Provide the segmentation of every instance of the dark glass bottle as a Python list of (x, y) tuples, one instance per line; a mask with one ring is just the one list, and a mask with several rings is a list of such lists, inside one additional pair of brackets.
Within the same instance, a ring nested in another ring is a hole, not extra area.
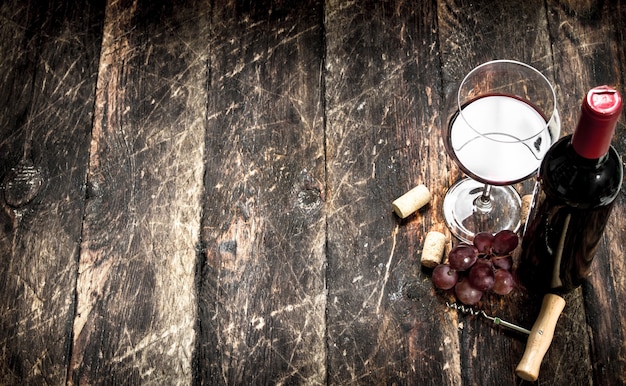
[(573, 134), (562, 138), (554, 144), (544, 157), (538, 173), (538, 180), (522, 243), (521, 263), (518, 272), (523, 284), (529, 289), (543, 292), (564, 293), (578, 286), (587, 275), (622, 182), (623, 174), (621, 158), (610, 144), (623, 105), (618, 91), (603, 85), (591, 90), (583, 101), (579, 122)]

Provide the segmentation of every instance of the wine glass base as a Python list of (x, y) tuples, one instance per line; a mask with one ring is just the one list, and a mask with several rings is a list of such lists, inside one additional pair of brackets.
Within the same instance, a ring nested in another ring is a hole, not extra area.
[(445, 195), (443, 206), (444, 218), (453, 235), (463, 242), (471, 243), (475, 234), (482, 232), (496, 233), (501, 230), (510, 230), (515, 232), (519, 230), (521, 222), (521, 197), (512, 186), (492, 186), (489, 195), (491, 208), (487, 210), (481, 209), (481, 205), (477, 206), (477, 200), (481, 199), (485, 188), (484, 184), (470, 178), (465, 178), (454, 184)]

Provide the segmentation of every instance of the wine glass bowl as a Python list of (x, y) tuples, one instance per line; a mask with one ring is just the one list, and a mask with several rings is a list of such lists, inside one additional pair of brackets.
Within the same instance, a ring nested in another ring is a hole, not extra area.
[(529, 65), (511, 60), (497, 60), (482, 64), (471, 71), (461, 82), (454, 98), (449, 99), (449, 119), (442, 132), (446, 151), (468, 177), (458, 182), (450, 188), (444, 200), (444, 217), (453, 234), (462, 241), (471, 242), (475, 234), (483, 231), (494, 232), (506, 229), (517, 231), (521, 223), (520, 213), (521, 201), (518, 193), (511, 185), (529, 178), (537, 171), (544, 154), (560, 134), (560, 121), (557, 109), (554, 89), (545, 76)]

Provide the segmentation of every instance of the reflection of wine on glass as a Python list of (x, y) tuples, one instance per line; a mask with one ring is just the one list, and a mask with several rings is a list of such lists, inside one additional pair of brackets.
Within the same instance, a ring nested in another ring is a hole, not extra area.
[(520, 213), (521, 201), (518, 193), (509, 185), (526, 179), (535, 173), (544, 154), (559, 135), (560, 127), (553, 88), (545, 77), (532, 67), (519, 62), (500, 60), (486, 63), (476, 68), (465, 77), (451, 106), (451, 114), (448, 125), (443, 132), (446, 149), (464, 172), (471, 177), (461, 180), (450, 188), (444, 201), (444, 215), (453, 234), (463, 241), (470, 242), (475, 234), (482, 231), (495, 232), (505, 229), (517, 231), (520, 225)]

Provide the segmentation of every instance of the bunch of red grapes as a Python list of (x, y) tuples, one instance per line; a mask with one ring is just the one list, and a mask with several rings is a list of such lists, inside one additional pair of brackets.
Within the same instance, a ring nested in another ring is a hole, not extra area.
[(473, 305), (479, 302), (485, 292), (491, 291), (500, 295), (506, 295), (511, 292), (515, 284), (511, 271), (513, 263), (511, 254), (518, 244), (519, 240), (517, 234), (511, 231), (505, 230), (499, 232), (494, 235), (486, 232), (476, 234), (472, 244), (460, 243), (450, 251), (447, 263), (436, 266), (432, 274), (432, 281), (437, 288), (445, 290), (453, 289), (458, 300), (467, 305)]

